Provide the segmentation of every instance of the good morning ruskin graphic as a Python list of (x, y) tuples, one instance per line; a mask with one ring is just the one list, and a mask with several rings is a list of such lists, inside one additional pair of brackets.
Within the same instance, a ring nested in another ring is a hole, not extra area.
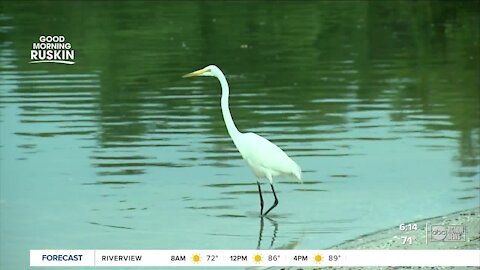
[(75, 52), (72, 48), (71, 43), (67, 42), (64, 36), (53, 36), (49, 35), (45, 36), (43, 35), (39, 37), (39, 42), (34, 42), (32, 45), (32, 49), (30, 53), (30, 63), (47, 63), (70, 64), (75, 64), (74, 60), (75, 56)]

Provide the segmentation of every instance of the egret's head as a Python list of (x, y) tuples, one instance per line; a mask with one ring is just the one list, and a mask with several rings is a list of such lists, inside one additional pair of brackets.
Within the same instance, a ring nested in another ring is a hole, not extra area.
[(214, 65), (210, 65), (205, 67), (204, 68), (187, 74), (183, 75), (184, 79), (186, 77), (205, 76), (211, 76), (218, 77), (219, 74), (223, 74), (222, 73), (219, 68)]

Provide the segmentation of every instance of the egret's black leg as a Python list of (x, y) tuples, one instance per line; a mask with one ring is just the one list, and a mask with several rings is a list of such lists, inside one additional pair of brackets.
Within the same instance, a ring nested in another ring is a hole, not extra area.
[(271, 210), (277, 206), (278, 202), (278, 201), (274, 188), (273, 184), (270, 184), (272, 189), (273, 194), (275, 199), (274, 204), (265, 212), (264, 216), (268, 214)]
[(260, 184), (257, 180), (258, 189), (260, 198), (260, 205), (261, 207), (260, 212), (260, 216), (264, 215), (263, 214), (263, 209), (264, 203), (261, 190)]

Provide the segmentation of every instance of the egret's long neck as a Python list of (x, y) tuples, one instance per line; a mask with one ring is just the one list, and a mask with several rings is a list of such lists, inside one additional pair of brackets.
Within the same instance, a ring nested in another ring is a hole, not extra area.
[(219, 73), (218, 78), (220, 82), (222, 90), (221, 103), (221, 107), (223, 116), (228, 132), (230, 136), (234, 141), (234, 143), (236, 138), (237, 138), (240, 133), (236, 127), (233, 121), (229, 108), (229, 88), (228, 83), (224, 75)]

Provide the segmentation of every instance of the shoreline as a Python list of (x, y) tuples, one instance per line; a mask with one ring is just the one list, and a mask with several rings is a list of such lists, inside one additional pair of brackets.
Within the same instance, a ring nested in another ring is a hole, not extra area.
[[(393, 227), (362, 235), (354, 239), (348, 240), (327, 249), (480, 249), (480, 207), (470, 209), (455, 212), (445, 215), (418, 220), (406, 223), (407, 224), (417, 224), (417, 230), (405, 231), (400, 231), (398, 226)], [(465, 241), (432, 241), (431, 235), (431, 231), (428, 232), (428, 238), (426, 241), (426, 234), (425, 230), (427, 222), (430, 231), (432, 225), (465, 225)], [(403, 240), (400, 236), (411, 236), (416, 239), (410, 244), (403, 244)]]
[[(354, 239), (348, 240), (328, 248), (328, 250), (341, 249), (346, 250), (351, 249), (364, 250), (366, 249), (379, 250), (423, 250), (430, 249), (434, 250), (469, 249), (480, 249), (480, 207), (455, 212), (445, 215), (422, 219), (406, 223), (407, 224), (417, 224), (417, 230), (405, 231), (401, 232), (397, 226), (362, 235)], [(429, 228), (433, 225), (465, 225), (465, 241), (461, 241), (455, 242), (431, 241), (431, 232), (427, 233), (429, 238), (427, 242), (425, 229), (428, 222)], [(419, 269), (453, 269), (457, 270), (470, 269), (477, 269), (477, 267), (441, 267), (436, 266), (432, 267), (310, 267), (302, 268), (296, 267), (280, 268), (283, 269), (343, 269), (347, 270), (360, 269), (393, 269), (397, 270), (404, 269), (414, 270)], [(400, 236), (413, 236), (416, 240), (409, 244), (403, 244), (403, 240)], [(276, 268), (267, 268), (271, 270)]]

